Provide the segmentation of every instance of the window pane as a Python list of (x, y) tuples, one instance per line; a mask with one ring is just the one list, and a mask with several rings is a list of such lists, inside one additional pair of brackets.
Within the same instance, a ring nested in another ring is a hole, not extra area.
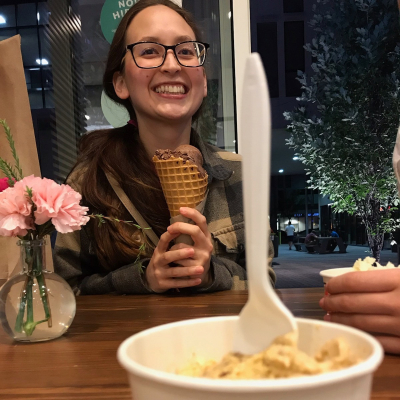
[(31, 89), (31, 80), (30, 69), (26, 69), (24, 70), (25, 76), (27, 87), (28, 90)]
[(53, 90), (45, 90), (45, 98), (46, 108), (54, 108), (54, 99)]
[(24, 28), (19, 30), (21, 37), (21, 48), (24, 66), (32, 66), (39, 65), (39, 53), (37, 32), (36, 28)]
[(41, 2), (39, 3), (38, 4), (38, 24), (40, 25), (44, 25), (49, 23), (49, 14), (48, 9), (47, 2)]
[(40, 89), (38, 90), (32, 89), (28, 91), (30, 104), (31, 109), (39, 109), (43, 108), (42, 90)]
[(285, 56), (285, 72), (286, 96), (291, 97), (301, 95), (301, 85), (296, 78), (298, 70), (304, 71), (305, 67), (304, 42), (304, 21), (291, 21), (284, 23), (284, 34)]
[(40, 68), (27, 68), (29, 69), (25, 69), (25, 73), (26, 81), (28, 88), (29, 89), (40, 89), (42, 88)]
[(40, 46), (40, 52), (43, 60), (42, 65), (47, 65), (51, 64), (50, 48), (49, 43), (47, 32), (46, 33), (47, 28), (45, 27), (41, 27), (39, 28)]
[(19, 4), (17, 10), (17, 25), (20, 26), (36, 25), (37, 23), (36, 8), (36, 4), (32, 3), (27, 3), (29, 4)]
[(52, 69), (50, 68), (44, 68), (42, 69), (43, 79), (43, 84), (44, 88), (52, 88), (53, 86), (53, 82)]
[(4, 40), (16, 35), (16, 29), (1, 29), (0, 32), (0, 41), (3, 40)]
[(304, 11), (304, 7), (303, 0), (284, 0), (283, 3), (284, 9), (284, 13), (289, 13), (302, 12)]
[[(100, 25), (100, 17), (104, 0), (82, 1), (62, 1), (54, 0), (47, 3), (42, 0), (38, 4), (39, 21), (40, 57), (48, 61), (49, 65), (42, 65), (41, 85), (43, 83), (46, 110), (36, 111), (37, 115), (48, 114), (52, 132), (51, 136), (52, 156), (51, 163), (42, 164), (44, 176), (53, 176), (57, 181), (63, 181), (76, 161), (76, 142), (88, 130), (110, 128), (102, 108), (102, 80), (109, 44), (104, 37)], [(203, 131), (207, 133), (210, 141), (231, 151), (235, 151), (235, 122), (232, 41), (230, 10), (230, 0), (205, 0), (201, 2), (193, 0), (183, 0), (183, 6), (193, 12), (204, 31), (204, 39), (210, 43), (211, 47), (208, 53), (207, 71), (208, 81), (209, 104), (206, 110), (206, 117), (202, 123)], [(30, 95), (33, 109), (43, 107), (40, 96), (41, 92), (32, 90), (35, 84), (35, 71), (27, 71), (30, 88)], [(24, 48), (24, 62), (27, 57), (34, 68), (40, 66), (36, 61), (39, 57), (36, 44), (32, 43), (30, 55)], [(53, 15), (47, 28), (43, 26), (46, 22), (46, 4)], [(57, 136), (54, 132), (55, 124), (51, 124), (50, 116), (57, 121)], [(35, 125), (37, 135), (41, 134), (39, 125)], [(72, 4), (69, 12), (66, 3)], [(55, 112), (49, 112), (52, 107)], [(72, 16), (79, 16), (79, 20)], [(47, 41), (47, 32), (50, 37)]]
[(15, 6), (11, 5), (7, 5), (9, 6), (1, 6), (0, 9), (0, 28), (12, 27), (16, 27), (15, 12)]
[(236, 138), (234, 94), (232, 40), (231, 15), (232, 15), (231, 4), (230, 0), (183, 0), (182, 6), (193, 14), (196, 21), (202, 29), (203, 40), (210, 44), (206, 62), (206, 69), (208, 81), (208, 94), (204, 103), (203, 112), (198, 129), (205, 140), (229, 151), (236, 151)]
[(278, 61), (277, 29), (277, 22), (269, 22), (267, 23), (257, 23), (257, 50), (261, 57), (268, 80), (268, 82), (270, 97), (274, 98), (279, 97), (279, 84)]

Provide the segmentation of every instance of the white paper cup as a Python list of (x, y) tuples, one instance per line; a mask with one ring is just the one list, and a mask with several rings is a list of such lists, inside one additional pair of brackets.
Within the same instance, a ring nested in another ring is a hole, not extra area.
[(356, 271), (351, 267), (346, 267), (344, 268), (336, 268), (324, 270), (320, 271), (320, 275), (322, 276), (324, 284), (327, 284), (328, 282), (331, 278), (339, 276), (346, 273), (352, 272)]
[(119, 347), (117, 356), (120, 363), (127, 371), (134, 400), (291, 400), (335, 400), (339, 399), (354, 400), (369, 400), (373, 373), (382, 361), (383, 353), (381, 345), (371, 336), (363, 332), (347, 326), (315, 320), (296, 318), (299, 328), (299, 348), (312, 356), (328, 339), (342, 337), (348, 341), (354, 353), (365, 360), (361, 363), (343, 370), (312, 376), (270, 380), (222, 380), (202, 378), (194, 378), (173, 374), (176, 370), (185, 366), (195, 357), (199, 360), (220, 359), (232, 349), (234, 327), (238, 317), (227, 316), (188, 320), (164, 325), (141, 332), (126, 339)]
[[(324, 284), (324, 288), (326, 285), (329, 281), (329, 280), (333, 278), (350, 272), (355, 272), (354, 268), (350, 267), (346, 267), (344, 268), (337, 268), (324, 270), (320, 271), (320, 275), (322, 276)], [(328, 294), (325, 289), (325, 295), (329, 295)]]

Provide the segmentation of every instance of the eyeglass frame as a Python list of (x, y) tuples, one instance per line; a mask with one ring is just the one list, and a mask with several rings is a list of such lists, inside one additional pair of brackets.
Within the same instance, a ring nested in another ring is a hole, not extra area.
[[(174, 45), (168, 46), (157, 42), (149, 41), (143, 41), (127, 45), (125, 49), (127, 51), (129, 50), (135, 63), (138, 68), (145, 69), (153, 69), (161, 67), (164, 63), (167, 55), (168, 50), (171, 49), (177, 61), (182, 67), (191, 68), (196, 68), (200, 67), (204, 65), (206, 59), (207, 51), (210, 46), (208, 43), (197, 41), (186, 41), (178, 43)], [(156, 44), (162, 46), (165, 50), (164, 56), (162, 62), (158, 66), (152, 67), (143, 67), (139, 66), (137, 62), (133, 53), (133, 49), (135, 45), (141, 44), (146, 43)], [(198, 43), (202, 44), (205, 48), (205, 55), (203, 63), (197, 66), (188, 66), (181, 63), (176, 53), (176, 47), (186, 43)]]

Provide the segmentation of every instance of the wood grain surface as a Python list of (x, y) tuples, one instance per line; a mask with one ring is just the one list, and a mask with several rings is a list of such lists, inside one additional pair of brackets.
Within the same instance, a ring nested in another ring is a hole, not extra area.
[[(186, 319), (224, 315), (237, 315), (247, 300), (247, 291), (229, 291), (210, 294), (194, 295), (178, 295), (116, 296), (112, 295), (94, 296), (82, 296), (77, 298), (77, 313), (74, 321), (68, 332), (62, 337), (53, 341), (30, 344), (15, 343), (0, 329), (0, 399), (14, 400), (65, 399), (77, 400), (100, 399), (114, 400), (131, 399), (129, 387), (126, 373), (118, 363), (116, 357), (117, 348), (123, 340), (135, 333), (158, 325)], [(317, 304), (323, 293), (323, 288), (287, 289), (276, 291), (295, 316), (309, 318), (322, 319), (324, 314)], [(375, 374), (372, 399), (387, 400), (400, 399), (400, 357), (386, 355), (383, 363)]]

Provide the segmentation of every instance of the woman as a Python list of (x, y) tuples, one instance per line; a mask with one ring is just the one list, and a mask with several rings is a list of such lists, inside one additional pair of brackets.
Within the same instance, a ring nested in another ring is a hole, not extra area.
[[(111, 45), (103, 81), (104, 89), (109, 97), (126, 107), (132, 120), (124, 127), (90, 133), (83, 138), (77, 163), (67, 182), (82, 193), (84, 203), (90, 207), (91, 212), (123, 220), (134, 220), (139, 224), (134, 208), (144, 220), (140, 228), (130, 224), (92, 221), (79, 233), (58, 236), (55, 250), (55, 270), (68, 281), (77, 293), (86, 294), (117, 293), (160, 293), (172, 289), (206, 292), (244, 287), (246, 277), (243, 254), (244, 236), (240, 157), (204, 143), (192, 128), (192, 123), (198, 116), (203, 99), (207, 94), (207, 82), (203, 65), (208, 45), (201, 43), (198, 31), (190, 14), (168, 0), (140, 0), (126, 13), (117, 30)], [(195, 223), (169, 223), (169, 212), (151, 159), (156, 149), (174, 149), (183, 143), (198, 147), (204, 158), (204, 166), (209, 176), (208, 194), (203, 214), (191, 208), (181, 208), (180, 213)], [(189, 234), (195, 245), (173, 245), (172, 241), (181, 234)], [(152, 229), (143, 229), (147, 224)]]

